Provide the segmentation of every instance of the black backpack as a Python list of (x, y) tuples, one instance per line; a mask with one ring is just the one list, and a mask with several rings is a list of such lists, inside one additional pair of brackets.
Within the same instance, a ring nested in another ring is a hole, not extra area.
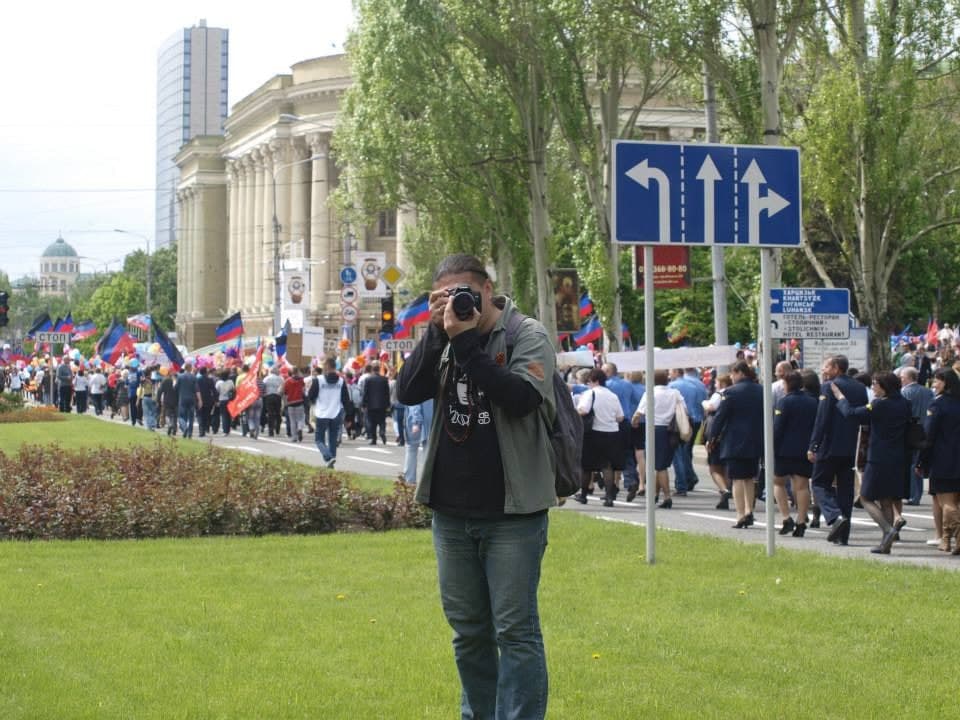
[(927, 441), (924, 429), (922, 423), (919, 418), (911, 417), (906, 427), (905, 436), (905, 444), (908, 451), (919, 451), (927, 448)]
[[(571, 394), (564, 380), (555, 369), (552, 377), (556, 410), (556, 416), (550, 428), (550, 438), (555, 457), (555, 491), (558, 498), (565, 498), (574, 494), (580, 489), (583, 434), (583, 422), (573, 402)], [(512, 354), (515, 339), (520, 326), (527, 316), (515, 311), (510, 317), (506, 326), (506, 342), (508, 363)]]

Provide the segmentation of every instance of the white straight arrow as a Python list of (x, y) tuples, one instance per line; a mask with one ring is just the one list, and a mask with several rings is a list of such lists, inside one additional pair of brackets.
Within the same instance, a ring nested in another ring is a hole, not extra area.
[(754, 245), (759, 244), (760, 239), (759, 222), (760, 213), (765, 209), (769, 218), (790, 205), (790, 202), (771, 189), (769, 189), (764, 197), (760, 197), (760, 185), (768, 184), (756, 161), (752, 160), (741, 181), (748, 185), (748, 243)]
[(704, 244), (714, 244), (715, 240), (715, 183), (723, 179), (712, 159), (708, 153), (695, 178), (703, 182), (704, 190)]
[(659, 213), (659, 243), (669, 243), (671, 238), (670, 215), (670, 190), (668, 177), (662, 170), (648, 165), (648, 161), (646, 159), (626, 172), (627, 176), (641, 185), (644, 189), (649, 189), (649, 183), (651, 179), (656, 181), (658, 185)]

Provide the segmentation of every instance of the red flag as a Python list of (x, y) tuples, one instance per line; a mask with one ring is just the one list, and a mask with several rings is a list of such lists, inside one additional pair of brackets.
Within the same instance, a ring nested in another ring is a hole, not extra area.
[(931, 319), (927, 326), (926, 339), (927, 344), (937, 345), (938, 341), (939, 328), (936, 319)]
[(259, 391), (257, 383), (264, 347), (262, 343), (258, 348), (255, 359), (248, 372), (237, 385), (235, 398), (227, 403), (228, 410), (231, 416), (235, 418), (252, 405), (259, 398)]

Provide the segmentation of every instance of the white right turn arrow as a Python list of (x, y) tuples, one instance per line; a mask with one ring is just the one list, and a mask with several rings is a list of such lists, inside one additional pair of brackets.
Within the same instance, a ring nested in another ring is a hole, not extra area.
[(740, 182), (748, 184), (748, 243), (755, 246), (760, 242), (759, 218), (761, 211), (766, 210), (769, 218), (790, 205), (790, 202), (770, 188), (764, 197), (760, 197), (760, 185), (768, 184), (756, 161), (752, 160)]

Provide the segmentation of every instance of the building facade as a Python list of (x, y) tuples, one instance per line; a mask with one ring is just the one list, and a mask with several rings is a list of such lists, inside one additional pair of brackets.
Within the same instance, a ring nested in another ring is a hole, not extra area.
[(180, 30), (168, 39), (158, 52), (156, 172), (155, 248), (165, 247), (173, 243), (179, 222), (176, 191), (180, 175), (174, 157), (192, 137), (222, 134), (228, 111), (228, 29), (207, 27), (203, 19), (196, 26)]

